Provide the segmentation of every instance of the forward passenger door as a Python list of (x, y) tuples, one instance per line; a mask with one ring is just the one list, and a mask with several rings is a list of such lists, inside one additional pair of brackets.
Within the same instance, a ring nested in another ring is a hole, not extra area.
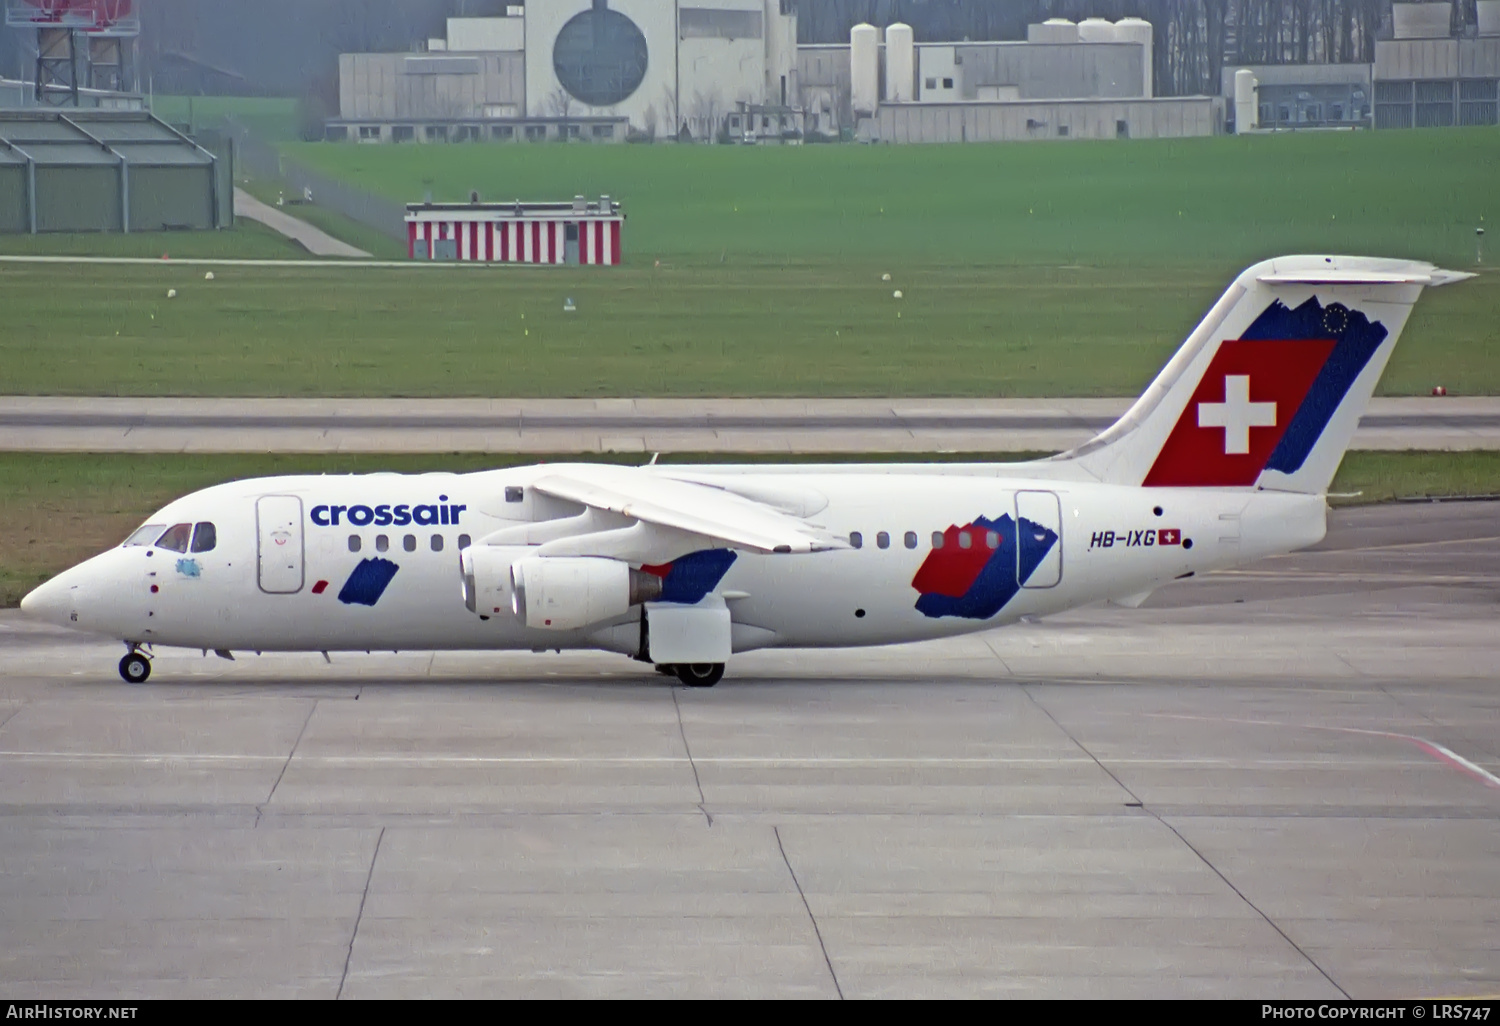
[(272, 594), (289, 594), (299, 592), (304, 585), (304, 543), (301, 499), (295, 496), (267, 495), (257, 501), (258, 582), (261, 591)]

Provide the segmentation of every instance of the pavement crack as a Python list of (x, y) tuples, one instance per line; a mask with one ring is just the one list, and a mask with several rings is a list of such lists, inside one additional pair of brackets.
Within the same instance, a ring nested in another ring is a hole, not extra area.
[(708, 826), (712, 828), (713, 822), (712, 816), (706, 807), (706, 800), (699, 775), (686, 734), (676, 687), (670, 688), (681, 739), (691, 767), (695, 783), (699, 796), (697, 807), (704, 815)]
[(3, 719), (0, 719), (0, 729), (2, 729), (26, 706), (23, 704), (14, 709)]
[(346, 955), (346, 959), (335, 999), (340, 999), (347, 979), (353, 951), (369, 892), (378, 855), (386, 828), (381, 826), (370, 864)]
[(844, 996), (814, 914), (787, 854), (778, 827), (773, 825), (773, 833), (776, 839), (779, 851), (788, 870), (798, 894), (807, 913), (839, 999), (843, 1000)]
[(1145, 807), (1144, 811), (1169, 831), (1212, 872), (1248, 907), (1253, 911), (1347, 1000), (1351, 1000), (1349, 993), (1269, 916), (1264, 912), (1175, 827), (1154, 810)]
[(1000, 653), (995, 647), (993, 641), (987, 637), (982, 637), (981, 639), (985, 645), (991, 652), (1000, 664), (1008, 676), (1015, 676), (1013, 671)]
[(1048, 718), (1057, 728), (1061, 732), (1103, 772), (1113, 780), (1116, 784), (1130, 799), (1130, 804), (1137, 807), (1143, 807), (1143, 803), (1139, 796), (1096, 756), (1038, 700), (1029, 687), (1023, 684), (1019, 687), (1034, 706)]
[(1150, 807), (1069, 730), (1060, 723), (1045, 706), (1040, 703), (1024, 684), (1021, 689), (1038, 709), (1082, 752), (1116, 783), (1131, 799), (1130, 805), (1138, 808), (1168, 830), (1248, 907), (1254, 912), (1348, 1001), (1351, 996), (1329, 974), (1268, 915), (1263, 911), (1176, 828)]
[(256, 819), (255, 826), (258, 827), (264, 807), (269, 804), (283, 778), (288, 767), (293, 759), (312, 717), (316, 710), (319, 700), (314, 699), (311, 707), (300, 729), (296, 739), (265, 801), (256, 807)]

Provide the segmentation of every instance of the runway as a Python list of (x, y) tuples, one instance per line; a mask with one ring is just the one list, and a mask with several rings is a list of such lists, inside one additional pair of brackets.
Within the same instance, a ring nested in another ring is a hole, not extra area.
[[(1123, 414), (1132, 401), (1124, 399), (527, 399), (223, 399), (74, 397), (0, 397), (0, 451), (259, 452), (494, 452), (499, 453), (706, 452), (771, 453), (1061, 451), (1088, 440)], [(1355, 449), (1500, 450), (1500, 399), (1482, 397), (1374, 398), (1353, 441)]]
[(123, 650), (0, 614), (0, 990), (35, 997), (921, 996), (1354, 998), (1482, 995), (1500, 990), (1500, 633), (1500, 503), (1442, 503), (1335, 511), (1329, 537), (1316, 550), (1166, 587), (1138, 610), (1099, 607), (944, 643), (847, 652), (760, 652), (737, 657), (718, 688), (688, 691), (621, 657), (586, 655), (245, 656), (234, 662), (164, 651), (148, 686), (120, 684), (113, 666)]

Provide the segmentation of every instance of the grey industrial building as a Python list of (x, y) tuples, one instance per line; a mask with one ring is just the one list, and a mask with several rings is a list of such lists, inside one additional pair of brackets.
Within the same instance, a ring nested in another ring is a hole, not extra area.
[(326, 123), (327, 139), (366, 142), (512, 141), (571, 140), (619, 142), (631, 135), (784, 143), (816, 137), (887, 143), (1210, 135), (1222, 130), (1224, 102), (1219, 96), (1153, 98), (1151, 25), (1141, 20), (1055, 19), (1029, 27), (1025, 41), (915, 43), (910, 26), (855, 26), (847, 45), (797, 45), (795, 6), (782, 0), (609, 0), (556, 0), (545, 5), (512, 6), (504, 17), (449, 19), (446, 37), (418, 41), (412, 53), (342, 54), (340, 61), (340, 114)]
[(17, 233), (60, 232), (122, 232), (221, 228), (232, 224), (232, 162), (206, 149), (146, 112), (87, 109), (33, 109), (0, 111), (0, 231)]
[(1391, 38), (1376, 40), (1373, 63), (1225, 66), (1222, 75), (1222, 96), (1234, 100), (1236, 75), (1245, 70), (1253, 79), (1253, 93), (1243, 108), (1236, 102), (1236, 131), (1352, 127), (1393, 128), (1500, 125), (1500, 0), (1476, 0), (1476, 21), (1455, 33), (1452, 3), (1393, 3)]

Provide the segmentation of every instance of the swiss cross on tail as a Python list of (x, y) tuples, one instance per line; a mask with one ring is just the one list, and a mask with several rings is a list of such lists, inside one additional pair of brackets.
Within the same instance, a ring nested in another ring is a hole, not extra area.
[(1143, 482), (1147, 486), (1252, 486), (1267, 467), (1290, 474), (1302, 465), (1352, 384), (1386, 335), (1385, 328), (1335, 302), (1324, 309), (1314, 296), (1293, 311), (1278, 301), (1272, 303), (1239, 338), (1222, 342)]

